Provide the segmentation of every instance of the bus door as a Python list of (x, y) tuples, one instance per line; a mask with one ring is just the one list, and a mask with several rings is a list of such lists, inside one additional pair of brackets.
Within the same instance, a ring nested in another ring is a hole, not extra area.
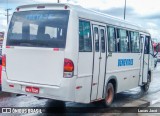
[(140, 75), (141, 79), (140, 77), (140, 83), (138, 84), (142, 85), (142, 84), (147, 82), (147, 78), (149, 66), (149, 36), (141, 35), (141, 66)]
[(94, 43), (93, 41), (94, 47), (93, 64), (93, 72), (92, 83), (91, 88), (92, 86), (91, 93), (91, 101), (98, 99), (101, 99), (102, 98), (104, 82), (105, 72), (106, 56), (106, 44), (105, 40), (106, 42), (105, 35), (105, 26), (93, 25), (93, 35)]

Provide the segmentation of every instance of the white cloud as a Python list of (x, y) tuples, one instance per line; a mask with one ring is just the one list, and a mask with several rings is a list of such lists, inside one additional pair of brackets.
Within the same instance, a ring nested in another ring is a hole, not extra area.
[(159, 4), (159, 0), (127, 0), (127, 5), (133, 7), (138, 14), (142, 15), (146, 15), (159, 12), (160, 10)]
[(5, 19), (2, 19), (0, 25), (1, 29), (0, 27), (0, 32), (3, 31), (5, 31), (5, 29), (7, 25), (7, 23)]
[(104, 10), (112, 8), (123, 7), (124, 5), (124, 0), (69, 0), (69, 3), (75, 3), (88, 8), (94, 8), (102, 10)]
[(7, 22), (6, 21), (5, 10), (2, 8), (0, 8), (0, 31), (4, 31), (7, 24), (6, 25)]
[(148, 22), (147, 25), (150, 29), (157, 28), (159, 26), (155, 24), (156, 23)]
[(150, 33), (152, 38), (157, 38), (158, 40), (159, 41), (160, 41), (160, 37), (159, 33), (160, 35), (160, 30), (154, 29), (147, 29)]
[[(59, 1), (57, 0), (34, 0), (35, 2), (44, 3), (57, 3)], [(58, 0), (62, 3), (63, 3), (67, 2), (67, 0)]]
[[(146, 15), (154, 13), (160, 12), (159, 1), (160, 0), (126, 0), (126, 2), (127, 7), (131, 7), (135, 9), (136, 12), (140, 15)], [(69, 0), (75, 2), (76, 2), (76, 3), (88, 8), (97, 8), (101, 10), (105, 10), (107, 9), (120, 7), (124, 7), (125, 1), (125, 0)], [(46, 0), (49, 1), (51, 0)]]
[[(156, 14), (160, 12), (160, 8), (159, 6), (160, 0), (126, 0), (127, 4), (127, 8), (128, 8), (126, 12), (127, 12), (126, 16), (127, 20), (133, 21), (138, 24), (141, 25), (146, 28), (153, 34), (157, 36), (159, 35), (160, 31), (159, 21), (155, 22), (154, 19), (143, 19), (139, 17), (149, 16), (152, 14)], [(101, 10), (109, 10), (122, 8), (122, 11), (118, 11), (121, 13), (119, 17), (123, 17), (123, 11), (125, 0), (60, 0), (61, 3), (65, 3), (67, 2), (81, 5), (82, 6), (89, 8), (93, 8)], [(19, 0), (8, 0), (8, 5), (14, 8), (19, 5), (25, 4), (42, 3), (57, 3), (58, 0)], [(4, 15), (0, 14), (0, 27), (0, 31), (3, 30), (6, 25), (6, 18)], [(6, 0), (1, 0), (1, 2), (0, 6), (0, 13), (7, 13), (3, 10), (5, 9), (7, 5), (6, 4)], [(117, 14), (119, 12), (115, 10), (112, 14), (113, 15)], [(133, 9), (131, 14), (130, 8), (131, 9)], [(1, 7), (5, 7), (3, 8), (1, 8)]]

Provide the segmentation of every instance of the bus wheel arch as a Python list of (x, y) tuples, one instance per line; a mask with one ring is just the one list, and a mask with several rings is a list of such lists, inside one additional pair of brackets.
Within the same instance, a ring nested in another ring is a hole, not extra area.
[(151, 76), (151, 70), (149, 70), (148, 73), (149, 82), (151, 82), (151, 78), (152, 74)]
[(112, 83), (114, 88), (114, 92), (117, 93), (117, 89), (118, 85), (116, 76), (113, 76), (109, 77), (108, 81), (106, 83), (105, 87), (106, 87), (108, 83)]
[(145, 84), (141, 86), (141, 90), (144, 92), (147, 92), (149, 89), (150, 84), (151, 80), (151, 71), (148, 71), (147, 79), (147, 83), (145, 83)]
[(107, 107), (111, 106), (112, 103), (114, 99), (115, 94), (117, 90), (117, 81), (115, 77), (110, 77), (107, 82), (104, 90), (105, 90), (104, 98), (103, 102), (104, 100), (104, 105)]

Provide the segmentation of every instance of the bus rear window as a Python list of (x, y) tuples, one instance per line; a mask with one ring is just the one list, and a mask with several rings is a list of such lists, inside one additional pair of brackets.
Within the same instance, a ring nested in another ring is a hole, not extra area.
[(28, 11), (18, 12), (14, 13), (9, 27), (7, 41), (6, 45), (9, 46), (17, 46), (34, 47), (38, 47), (57, 48), (65, 48), (66, 43), (66, 39), (68, 23), (69, 15), (69, 11), (65, 10), (56, 10), (52, 11), (48, 10), (44, 10), (46, 11)]

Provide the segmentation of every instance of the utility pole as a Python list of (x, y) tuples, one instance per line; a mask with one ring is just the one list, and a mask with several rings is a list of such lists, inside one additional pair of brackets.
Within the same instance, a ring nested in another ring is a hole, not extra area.
[(60, 3), (60, 0), (58, 0), (58, 3)]
[(126, 0), (125, 0), (124, 11), (124, 19), (125, 21), (126, 9)]
[(8, 13), (4, 16), (7, 16), (7, 25), (9, 21), (9, 15), (10, 17), (9, 11), (12, 10), (7, 8), (5, 11)]

